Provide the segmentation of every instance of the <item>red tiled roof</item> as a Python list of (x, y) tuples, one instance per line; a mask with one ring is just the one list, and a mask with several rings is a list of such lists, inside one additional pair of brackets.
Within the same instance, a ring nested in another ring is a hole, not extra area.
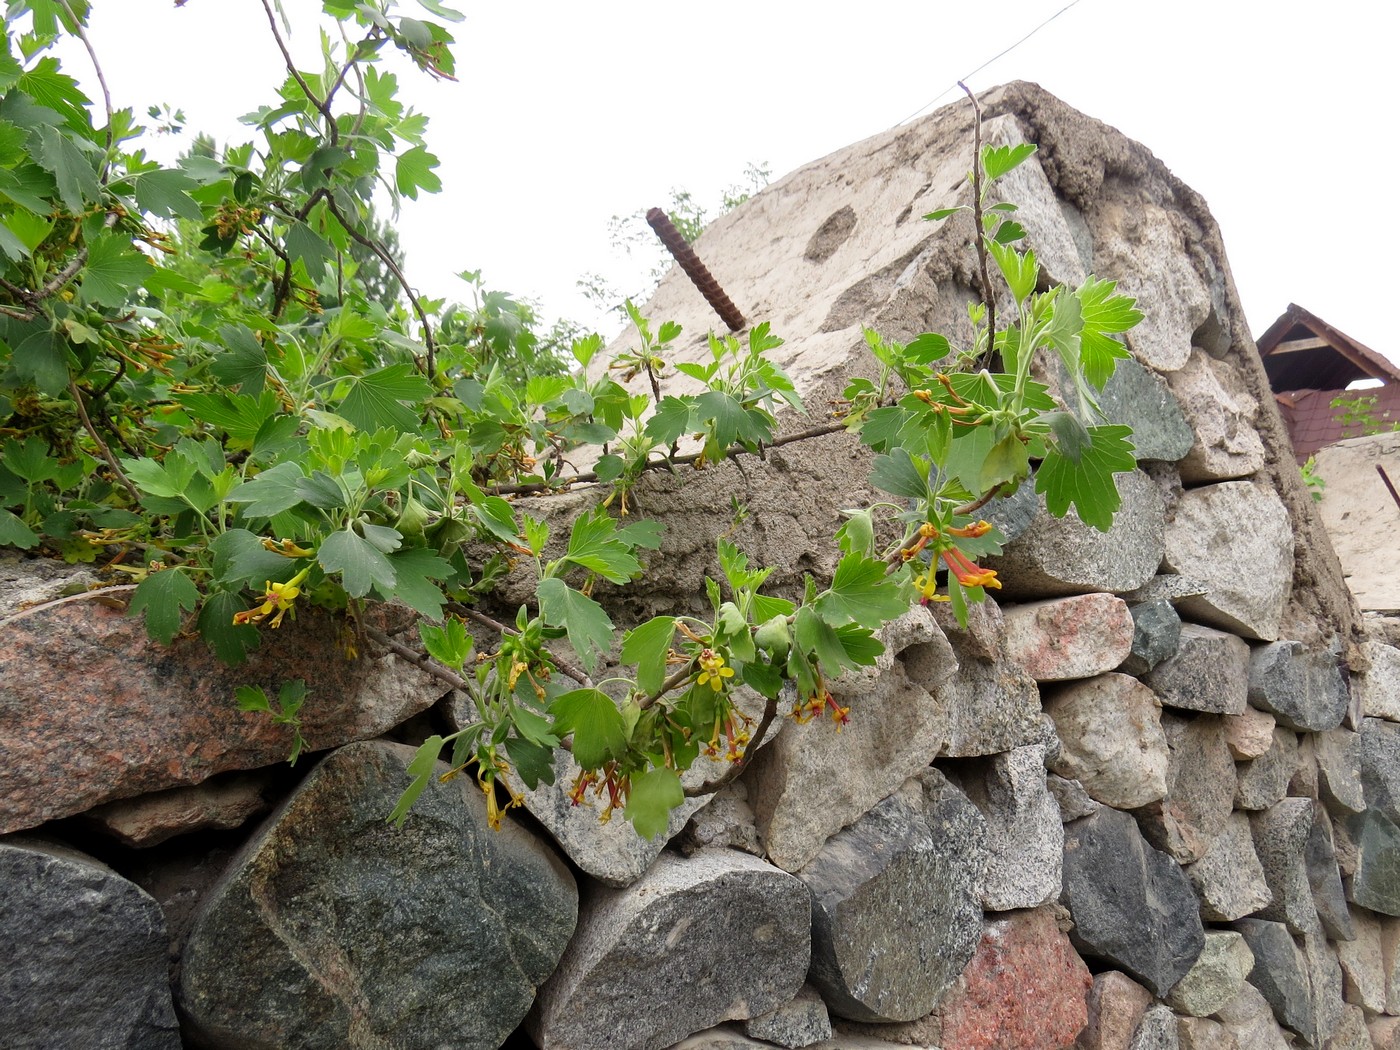
[(1258, 339), (1256, 343), (1274, 392), (1344, 388), (1358, 379), (1376, 378), (1388, 383), (1400, 382), (1400, 368), (1382, 356), (1296, 304), (1291, 305)]
[(1400, 421), (1400, 384), (1390, 384), (1369, 389), (1355, 390), (1308, 390), (1278, 393), (1276, 399), (1291, 436), (1297, 460), (1300, 464), (1321, 447), (1352, 437), (1362, 436), (1363, 429), (1355, 424), (1347, 428), (1336, 418), (1346, 410), (1332, 407), (1331, 402), (1340, 397), (1349, 400), (1360, 398), (1374, 399), (1374, 407), (1367, 410), (1383, 428)]

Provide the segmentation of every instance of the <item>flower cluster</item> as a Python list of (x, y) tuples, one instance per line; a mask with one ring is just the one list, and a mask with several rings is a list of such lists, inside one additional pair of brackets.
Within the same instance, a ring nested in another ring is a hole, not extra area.
[(253, 609), (235, 613), (232, 622), (236, 625), (253, 624), (260, 623), (271, 615), (270, 628), (279, 627), (284, 615), (290, 611), (295, 619), (294, 602), (301, 593), (301, 586), (310, 570), (309, 566), (284, 583), (266, 581), (263, 603)]

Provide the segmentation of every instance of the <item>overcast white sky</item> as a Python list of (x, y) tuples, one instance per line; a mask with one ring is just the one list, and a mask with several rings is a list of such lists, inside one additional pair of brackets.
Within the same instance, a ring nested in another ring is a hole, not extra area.
[[(430, 146), (442, 159), (443, 194), (408, 204), (400, 226), (411, 279), (430, 295), (465, 296), (453, 272), (482, 268), (489, 285), (540, 300), (545, 313), (597, 321), (574, 287), (583, 272), (600, 271), (627, 285), (629, 268), (608, 246), (608, 217), (665, 202), (670, 187), (684, 187), (709, 203), (752, 162), (766, 162), (774, 177), (901, 121), (1062, 8), (1070, 0), (1002, 0), (996, 6), (937, 0), (848, 3), (709, 0), (706, 4), (537, 0), (472, 4), (457, 0), (468, 19), (456, 27), (460, 82), (431, 83), (403, 72), (413, 106), (431, 115)], [(1141, 141), (1206, 199), (1219, 223), (1252, 330), (1258, 335), (1293, 300), (1378, 351), (1400, 361), (1400, 347), (1384, 314), (1391, 300), (1388, 223), (1395, 190), (1395, 46), (1400, 40), (1400, 5), (1386, 0), (1174, 0), (1080, 0), (1025, 43), (969, 79), (974, 90), (1017, 78), (1036, 81), (1071, 104)], [(234, 137), (236, 116), (267, 100), (281, 73), (259, 0), (96, 0), (91, 33), (118, 105), (180, 104), (194, 128)], [(315, 0), (287, 0), (298, 46), (316, 51)], [(83, 59), (74, 55), (65, 66), (97, 95)], [(421, 14), (413, 0), (400, 0), (404, 13)]]

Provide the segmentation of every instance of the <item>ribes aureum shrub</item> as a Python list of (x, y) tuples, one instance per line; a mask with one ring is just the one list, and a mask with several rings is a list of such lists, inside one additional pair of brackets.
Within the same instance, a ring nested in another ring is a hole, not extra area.
[[(809, 579), (797, 599), (764, 593), (769, 570), (721, 539), (707, 616), (659, 615), (621, 634), (591, 592), (596, 580), (626, 586), (660, 547), (663, 525), (628, 513), (628, 492), (649, 469), (703, 469), (728, 457), (758, 452), (775, 440), (778, 410), (802, 411), (793, 383), (768, 355), (782, 340), (761, 323), (740, 337), (711, 335), (704, 363), (671, 361), (678, 325), (654, 324), (629, 305), (633, 347), (599, 368), (600, 337), (572, 340), (564, 368), (515, 300), (479, 289), (474, 311), (417, 296), (374, 211), (440, 188), (423, 118), (399, 98), (399, 69), (451, 79), (454, 12), (434, 0), (419, 0), (411, 16), (390, 0), (325, 0), (322, 64), (288, 70), (273, 99), (246, 115), (247, 142), (220, 145), (201, 138), (173, 165), (153, 162), (142, 147), (172, 116), (153, 109), (149, 127), (104, 95), (95, 105), (51, 53), (60, 36), (75, 37), (96, 61), (102, 41), (88, 39), (85, 0), (17, 0), (6, 7), (0, 92), (0, 543), (127, 573), (107, 594), (124, 597), (158, 645), (196, 633), (231, 665), (307, 603), (360, 615), (368, 602), (400, 602), (417, 611), (430, 668), (470, 698), (478, 718), (464, 730), (425, 742), (394, 818), (402, 820), (443, 757), (482, 784), (494, 821), (528, 787), (553, 778), (555, 748), (569, 747), (582, 772), (569, 791), (655, 836), (685, 795), (680, 776), (703, 753), (729, 761), (728, 775), (690, 790), (707, 793), (738, 771), (778, 717), (849, 719), (828, 684), (880, 655), (879, 628), (917, 602), (950, 601), (958, 619), (1000, 581), (979, 563), (1001, 540), (977, 510), (1031, 478), (1051, 509), (1106, 530), (1119, 503), (1113, 475), (1134, 466), (1126, 427), (1105, 424), (1094, 399), (1125, 350), (1115, 339), (1141, 316), (1108, 280), (1038, 291), (1040, 268), (996, 182), (1031, 154), (1033, 146), (979, 149), (971, 180), (984, 286), (965, 347), (930, 332), (903, 346), (866, 332), (881, 375), (849, 384), (844, 419), (808, 433), (844, 429), (876, 452), (870, 483), (888, 499), (851, 514), (834, 538), (842, 555), (831, 581)], [(550, 546), (551, 524), (520, 509), (517, 494), (549, 495), (587, 482), (609, 492)], [(501, 624), (477, 607), (508, 570), (532, 570), (535, 598)], [(316, 689), (296, 681), (274, 700), (248, 687), (235, 700), (292, 728)], [(1064, 405), (1031, 375), (1048, 353), (1070, 378)], [(289, 31), (271, 0), (263, 0), (272, 47)], [(741, 685), (766, 701), (758, 719), (735, 706)], [(672, 370), (688, 375), (700, 393), (669, 393), (662, 387)], [(592, 680), (603, 655), (617, 653), (622, 667), (603, 683)], [(583, 474), (572, 463), (589, 449), (596, 458)], [(404, 648), (362, 624), (371, 642)]]

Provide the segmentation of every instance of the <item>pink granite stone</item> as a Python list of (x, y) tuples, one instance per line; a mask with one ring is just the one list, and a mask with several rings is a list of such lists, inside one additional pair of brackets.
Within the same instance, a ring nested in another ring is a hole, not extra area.
[(1112, 594), (1094, 593), (1003, 607), (1008, 654), (1039, 682), (1072, 680), (1091, 677), (1118, 667), (1130, 653), (1133, 639), (1133, 622), (1127, 603)]
[(943, 1050), (1000, 1050), (1009, 1046), (1027, 1050), (1059, 1050), (1072, 1044), (1087, 1022), (1086, 997), (1093, 983), (1087, 967), (1056, 923), (1053, 906), (1015, 913), (986, 924), (980, 947), (941, 1006)]

